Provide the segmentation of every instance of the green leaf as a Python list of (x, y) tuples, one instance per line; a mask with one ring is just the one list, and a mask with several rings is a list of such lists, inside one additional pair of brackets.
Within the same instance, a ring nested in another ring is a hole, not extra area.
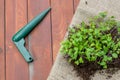
[(95, 29), (95, 33), (94, 31), (95, 35), (99, 34), (99, 29)]
[(90, 60), (90, 52), (86, 52), (86, 58), (89, 62)]
[(91, 22), (90, 24), (91, 28), (95, 29), (95, 22)]
[(92, 43), (90, 46), (93, 47), (91, 46), (95, 46), (95, 43)]
[(75, 64), (78, 65), (79, 65), (79, 61), (75, 61)]
[(78, 38), (80, 42), (81, 40), (82, 42), (82, 36), (81, 36)]
[(106, 69), (107, 69), (107, 65), (104, 65), (103, 68)]
[(71, 58), (68, 60), (69, 64), (72, 60), (72, 58)]
[(76, 60), (78, 56), (77, 54), (79, 53), (74, 53), (74, 55), (73, 59)]
[(106, 52), (107, 54), (109, 47), (107, 47), (103, 46), (105, 54)]
[(117, 27), (120, 27), (120, 21), (117, 22)]
[(111, 18), (115, 18), (115, 16), (111, 16)]
[(112, 56), (114, 58), (118, 58), (118, 54), (117, 53), (113, 53)]
[(107, 16), (107, 12), (102, 12), (98, 14), (100, 15), (100, 16), (104, 18), (105, 17)]
[(106, 58), (110, 61), (112, 61), (112, 57), (110, 57)]
[(108, 60), (108, 56), (104, 55), (103, 60), (103, 61), (107, 61)]
[(91, 58), (91, 61), (95, 61), (96, 59), (95, 55), (94, 57), (93, 55)]
[(106, 62), (103, 61), (99, 64), (102, 66), (106, 65)]
[(86, 22), (82, 21), (81, 26), (84, 27), (85, 27), (85, 23)]
[(82, 56), (81, 58), (80, 56), (79, 61), (80, 63), (84, 63)]
[(73, 54), (73, 50), (71, 49), (69, 49), (68, 55), (72, 55)]
[(118, 29), (119, 33), (120, 31), (120, 26)]

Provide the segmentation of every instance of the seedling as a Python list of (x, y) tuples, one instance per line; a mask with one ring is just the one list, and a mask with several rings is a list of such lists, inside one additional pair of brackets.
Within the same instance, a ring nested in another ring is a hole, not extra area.
[(115, 20), (115, 17), (113, 16), (108, 17), (106, 12), (102, 12), (95, 16), (89, 19), (89, 23), (85, 23), (84, 21), (80, 23), (80, 24), (68, 29), (68, 36), (65, 40), (61, 42), (61, 45), (60, 52), (68, 56), (69, 62), (73, 62), (77, 65), (84, 64), (87, 62), (95, 62), (101, 66), (101, 67), (105, 68), (109, 67), (106, 65), (114, 60), (114, 59), (119, 58), (120, 54), (120, 22)]

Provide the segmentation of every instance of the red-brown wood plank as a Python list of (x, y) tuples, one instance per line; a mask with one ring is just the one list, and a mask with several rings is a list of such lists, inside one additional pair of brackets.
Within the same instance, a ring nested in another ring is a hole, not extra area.
[[(32, 53), (34, 60), (33, 64), (32, 62), (31, 65), (29, 66), (30, 74), (30, 80), (47, 80), (48, 75), (50, 71), (52, 65), (52, 61), (51, 46), (51, 31), (50, 16), (50, 12), (41, 23), (34, 29), (29, 37), (29, 44), (30, 52)], [(29, 21), (37, 15), (42, 11), (46, 9), (50, 6), (49, 0), (28, 0), (28, 19)]]
[(16, 47), (13, 43), (11, 39), (14, 34), (22, 27), (27, 23), (27, 0), (6, 0), (5, 3), (6, 1), (5, 11), (6, 9), (5, 13), (6, 11), (6, 80), (29, 80), (29, 74), (28, 65), (22, 56), (18, 51)]
[(60, 46), (60, 43), (63, 39), (65, 35), (67, 27), (68, 27), (71, 21), (73, 14), (73, 0), (51, 0), (52, 12), (51, 11), (52, 15), (52, 33), (53, 39), (52, 37), (53, 43), (53, 57), (55, 61), (55, 59), (57, 54)]
[(4, 51), (5, 49), (4, 46), (5, 48), (4, 43), (4, 32), (5, 34), (4, 29), (4, 0), (0, 0), (0, 80), (5, 80), (5, 51)]
[(80, 1), (81, 0), (74, 0), (74, 13), (76, 9)]

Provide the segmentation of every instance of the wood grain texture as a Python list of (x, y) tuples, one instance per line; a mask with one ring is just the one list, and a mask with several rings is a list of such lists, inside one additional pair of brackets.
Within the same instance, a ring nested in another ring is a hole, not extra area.
[[(56, 55), (59, 49), (61, 40), (63, 40), (66, 30), (70, 23), (73, 15), (74, 9), (78, 2), (77, 3), (78, 0), (33, 0), (5, 0), (5, 10), (4, 7), (4, 0), (0, 0), (0, 7), (1, 11), (0, 18), (0, 38), (3, 38), (1, 41), (0, 39), (0, 53), (2, 53), (0, 57), (0, 62), (1, 60), (0, 67), (0, 80), (5, 80), (5, 76), (6, 76), (6, 80), (46, 80), (52, 66), (52, 57), (55, 60)], [(51, 4), (52, 10), (40, 24), (35, 28), (30, 35), (26, 40), (27, 44), (26, 47), (28, 48), (34, 59), (34, 62), (28, 65), (22, 56), (18, 51), (16, 47), (13, 43), (11, 39), (14, 34), (29, 21), (32, 19), (41, 12), (49, 7)], [(5, 11), (5, 17), (6, 25), (5, 29), (6, 33), (5, 37), (6, 41), (5, 40), (5, 45), (4, 47), (4, 34), (1, 33), (4, 33), (4, 9)], [(5, 54), (3, 54), (6, 52), (6, 60), (4, 60)], [(6, 48), (5, 49), (6, 51), (4, 52), (4, 48), (5, 46)], [(5, 68), (6, 68), (6, 75), (5, 72)], [(6, 63), (6, 67), (5, 67), (5, 63)], [(52, 53), (53, 51), (53, 55)]]
[(53, 38), (52, 36), (53, 44), (53, 57), (55, 61), (55, 59), (57, 54), (60, 46), (60, 43), (63, 39), (65, 35), (67, 27), (68, 27), (71, 21), (73, 14), (73, 0), (51, 0), (52, 12), (52, 34)]
[(28, 63), (26, 63), (26, 62), (20, 53), (20, 51), (19, 53), (16, 47), (13, 43), (11, 39), (14, 34), (22, 27), (27, 23), (27, 1), (25, 0), (6, 0), (6, 4), (5, 8), (6, 12), (6, 80), (29, 80), (28, 69)]
[(74, 0), (74, 13), (76, 9), (80, 1), (81, 0)]
[(4, 0), (0, 0), (0, 80), (5, 80), (5, 52), (4, 39), (5, 41), (4, 36), (5, 35), (4, 28)]
[[(33, 30), (29, 37), (29, 48), (31, 53), (32, 53), (34, 60), (34, 62), (30, 64), (29, 68), (30, 74), (30, 80), (46, 80), (50, 71), (52, 64), (52, 60), (51, 45), (51, 31), (50, 16), (50, 12), (45, 18), (35, 29), (36, 30)], [(28, 3), (28, 19), (29, 21), (34, 17), (44, 10), (48, 8), (50, 6), (49, 1), (50, 0), (29, 0)]]

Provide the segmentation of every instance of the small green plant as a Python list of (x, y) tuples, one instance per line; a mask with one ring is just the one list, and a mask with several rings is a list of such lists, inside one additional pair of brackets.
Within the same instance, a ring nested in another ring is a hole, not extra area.
[(69, 32), (67, 39), (61, 42), (61, 45), (60, 52), (63, 53), (68, 56), (68, 58), (69, 62), (73, 62), (77, 65), (84, 64), (87, 62), (94, 62), (98, 64), (104, 68), (107, 68), (107, 65), (108, 63), (113, 61), (113, 60), (118, 58), (120, 54), (120, 22), (115, 20), (115, 17), (113, 16), (108, 17), (106, 12), (105, 12), (98, 13), (100, 14), (89, 19), (89, 23), (87, 25), (84, 21), (80, 24), (68, 29), (68, 34)]

